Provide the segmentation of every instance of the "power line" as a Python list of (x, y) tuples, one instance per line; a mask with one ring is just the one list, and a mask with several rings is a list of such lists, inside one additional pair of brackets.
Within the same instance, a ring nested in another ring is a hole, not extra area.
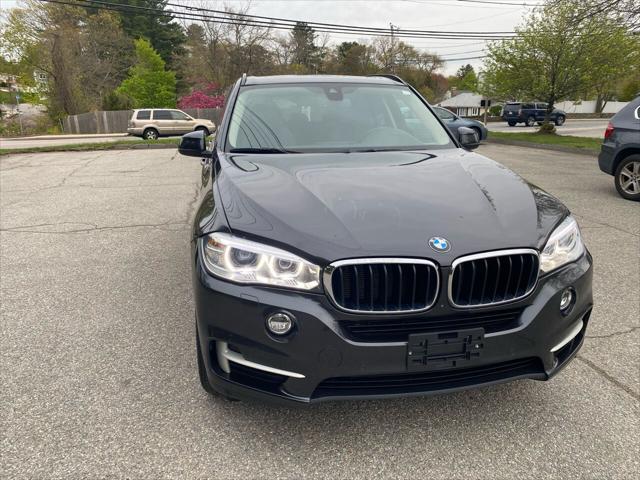
[[(298, 23), (305, 23), (318, 32), (325, 33), (341, 33), (351, 35), (392, 36), (386, 28), (380, 31), (375, 27), (363, 27), (347, 25), (334, 26), (325, 26), (318, 22), (302, 22), (297, 20), (281, 19), (274, 17), (250, 16), (242, 14), (232, 13), (192, 7), (185, 7), (175, 4), (169, 4), (195, 11), (210, 11), (215, 13), (222, 12), (223, 17), (201, 13), (162, 11), (149, 7), (116, 3), (98, 0), (38, 0), (42, 2), (54, 3), (72, 6), (132, 13), (149, 12), (144, 14), (150, 15), (195, 21), (213, 22), (223, 24), (260, 27), (281, 30), (293, 30)], [(394, 36), (405, 38), (454, 39), (499, 40), (513, 38), (513, 36), (497, 35), (492, 33), (475, 32), (420, 31), (397, 30), (393, 32)], [(269, 19), (271, 21), (259, 20), (254, 20), (253, 18)]]

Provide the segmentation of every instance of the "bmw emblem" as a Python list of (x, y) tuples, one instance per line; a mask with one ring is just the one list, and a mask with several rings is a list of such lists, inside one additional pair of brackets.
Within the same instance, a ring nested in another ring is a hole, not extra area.
[(444, 253), (448, 252), (451, 248), (450, 242), (446, 239), (442, 237), (433, 237), (429, 239), (429, 246), (434, 250), (440, 253)]

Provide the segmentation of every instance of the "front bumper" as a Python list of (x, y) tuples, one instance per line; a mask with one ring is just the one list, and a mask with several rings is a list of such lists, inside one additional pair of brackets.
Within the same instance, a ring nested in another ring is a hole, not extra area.
[[(345, 322), (367, 315), (345, 313), (333, 306), (325, 295), (262, 287), (237, 285), (211, 277), (202, 267), (198, 253), (194, 247), (193, 279), (198, 333), (209, 382), (214, 389), (227, 396), (238, 398), (251, 398), (279, 403), (304, 404), (340, 399), (383, 398), (448, 392), (524, 378), (547, 380), (565, 366), (581, 346), (592, 308), (592, 262), (589, 254), (540, 280), (534, 292), (523, 300), (490, 310), (521, 308), (517, 321), (506, 330), (486, 334), (481, 356), (463, 368), (421, 372), (409, 371), (407, 365), (408, 345), (406, 341), (374, 342), (356, 341), (344, 327)], [(269, 314), (283, 310), (295, 316), (296, 324), (293, 333), (284, 338), (276, 338), (267, 332), (264, 321)], [(417, 318), (450, 316), (461, 312), (449, 306), (445, 290), (441, 289), (437, 304), (427, 312), (409, 315)], [(563, 316), (558, 308), (562, 291), (571, 285), (577, 293), (575, 304), (568, 316)], [(450, 274), (447, 268), (442, 268), (443, 279)], [(488, 307), (477, 310), (486, 312)]]

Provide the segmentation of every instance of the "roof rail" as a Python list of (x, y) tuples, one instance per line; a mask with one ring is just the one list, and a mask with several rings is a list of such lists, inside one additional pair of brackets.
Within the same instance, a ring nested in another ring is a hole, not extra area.
[(247, 80), (247, 75), (248, 74), (244, 73), (242, 75), (241, 81), (241, 85), (245, 85)]
[(384, 77), (403, 84), (403, 85), (407, 85), (407, 83), (400, 77), (394, 74), (370, 74), (369, 77)]

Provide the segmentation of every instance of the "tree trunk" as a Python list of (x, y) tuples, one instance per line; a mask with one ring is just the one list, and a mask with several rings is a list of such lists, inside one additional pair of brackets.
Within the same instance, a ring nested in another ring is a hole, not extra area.
[(556, 132), (555, 126), (550, 120), (550, 116), (554, 109), (555, 99), (555, 95), (550, 95), (547, 101), (547, 108), (545, 113), (545, 117), (543, 123), (538, 132), (540, 133), (553, 134)]
[(600, 94), (600, 92), (597, 96), (595, 108), (595, 112), (593, 113), (598, 113), (598, 114), (602, 113), (608, 101), (607, 95), (605, 94)]

